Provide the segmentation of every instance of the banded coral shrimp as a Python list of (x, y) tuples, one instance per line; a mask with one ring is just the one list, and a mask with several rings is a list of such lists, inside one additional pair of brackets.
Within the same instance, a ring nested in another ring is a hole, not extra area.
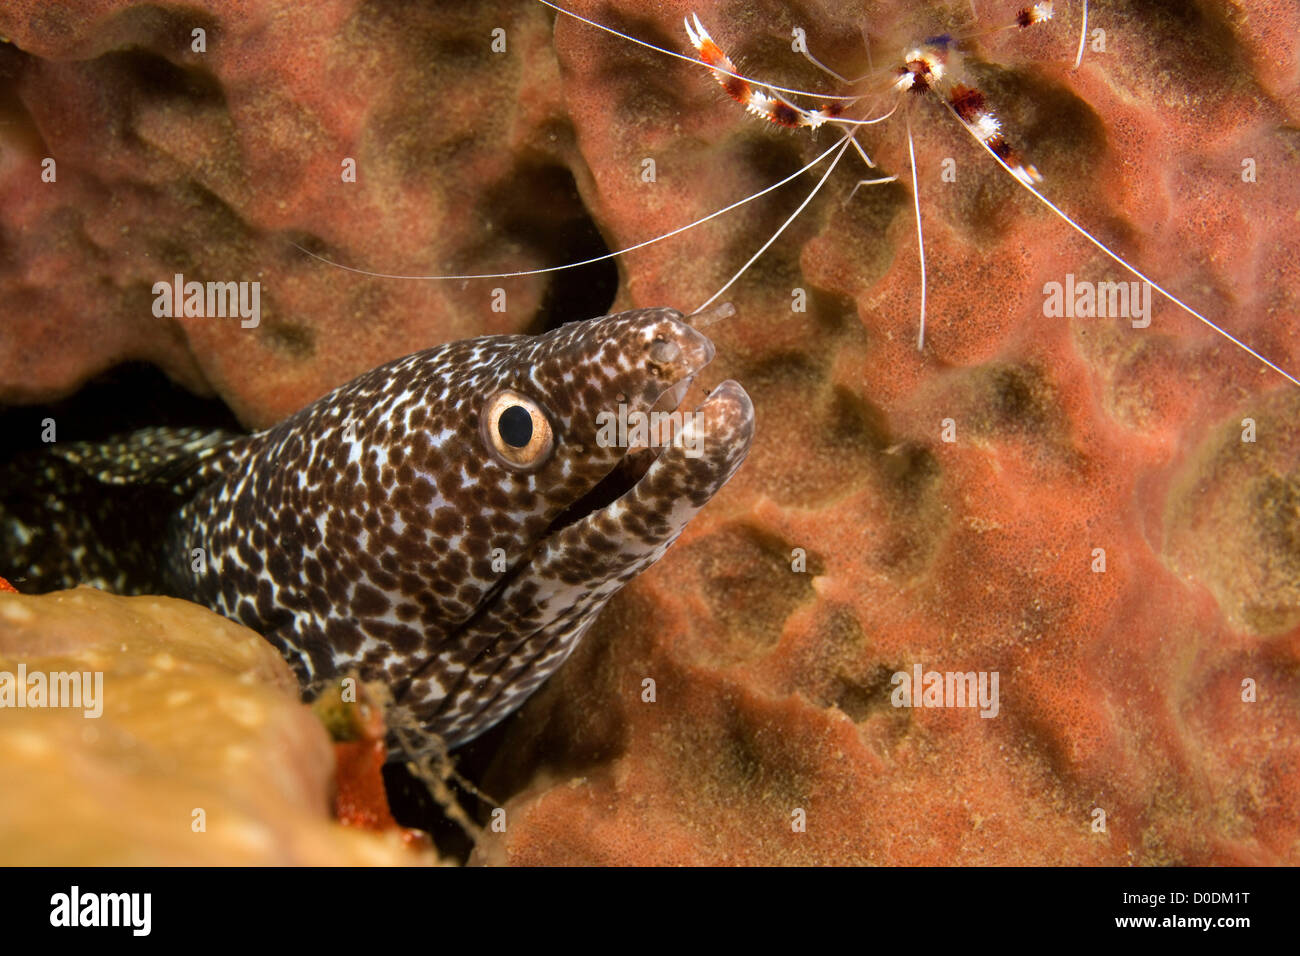
[[(699, 222), (762, 196), (805, 171), (810, 183), (853, 146), (859, 157), (882, 156), (877, 182), (896, 184), (869, 197), (854, 185), (869, 171), (842, 172), (827, 190), (839, 204), (830, 226), (867, 227), (865, 236), (822, 230), (818, 245), (864, 244), (850, 297), (876, 276), (907, 268), (897, 253), (908, 240), (898, 231), (932, 223), (929, 282), (922, 254), (910, 283), (919, 343), (924, 343), (927, 291), (932, 315), (943, 315), (953, 353), (940, 343), (936, 354), (959, 365), (972, 328), (987, 327), (1000, 303), (1016, 303), (1021, 315), (1044, 311), (1043, 283), (1084, 274), (1103, 282), (1151, 278), (1164, 319), (1150, 340), (1197, 319), (1221, 338), (1218, 347), (1244, 350), (1290, 379), (1288, 363), (1271, 361), (1288, 336), (1275, 317), (1295, 312), (1284, 282), (1269, 284), (1267, 259), (1280, 277), (1293, 265), (1275, 236), (1229, 248), (1249, 228), (1226, 219), (1231, 205), (1262, 211), (1287, 207), (1285, 124), (1268, 131), (1269, 102), (1285, 110), (1284, 85), (1273, 78), (1241, 95), (1231, 87), (1266, 30), (1207, 6), (1181, 15), (1165, 4), (1093, 5), (1080, 2), (1013, 7), (1005, 4), (872, 4), (852, 13), (802, 7), (688, 9), (622, 13), (617, 5), (554, 4), (566, 89), (600, 203), (628, 208), (599, 210), (613, 248), (627, 249), (627, 290), (639, 302), (656, 276), (659, 299), (684, 305), (685, 290), (703, 287), (680, 262), (715, 263), (714, 275), (763, 280), (788, 270), (769, 247), (809, 203), (816, 216), (815, 187), (785, 220), (796, 199), (772, 201), (780, 216), (734, 211), (724, 225)], [(749, 71), (748, 93), (792, 114), (768, 124), (746, 116), (715, 92), (712, 105), (679, 61), (702, 67), (691, 20), (705, 36), (708, 22)], [(934, 57), (948, 73), (925, 104), (898, 94), (915, 85), (911, 56)], [(998, 142), (959, 141), (990, 122), (1028, 158), (996, 154)], [(823, 138), (790, 155), (791, 136), (775, 125), (822, 125)], [(867, 63), (867, 88), (837, 91), (828, 59), (848, 73)], [(1039, 266), (1061, 243), (1082, 243), (1072, 262), (1051, 271)], [(1140, 113), (1157, 109), (1162, 98), (1178, 109), (1164, 133)], [(1151, 233), (1152, 259), (1178, 267), (1143, 271), (1137, 235)], [(1182, 220), (1160, 215), (1198, 197), (1216, 197)], [(1183, 142), (1216, 155), (1170, 154), (1170, 142)], [(667, 91), (665, 75), (691, 83), (695, 92)], [(998, 233), (1019, 232), (1029, 222), (1035, 232), (1000, 244)], [(1220, 227), (1209, 246), (1192, 231), (1216, 225)], [(868, 119), (851, 115), (864, 100), (877, 110)], [(1107, 115), (1124, 142), (1108, 144)], [(1237, 338), (1253, 317), (1261, 334)], [(1023, 161), (1035, 174), (1017, 176), (1012, 167)], [(875, 289), (870, 301), (903, 298)], [(1015, 178), (1035, 196), (1017, 196)], [(909, 186), (919, 157), (919, 189)], [(1271, 182), (1258, 182), (1260, 168), (1272, 171)], [(1219, 276), (1197, 264), (1219, 262)], [(988, 293), (971, 301), (974, 284)], [(786, 197), (808, 187), (784, 187)]]

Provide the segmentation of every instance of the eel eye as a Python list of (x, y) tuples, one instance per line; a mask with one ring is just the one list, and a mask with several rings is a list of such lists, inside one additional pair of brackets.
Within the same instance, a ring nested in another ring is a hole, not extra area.
[(511, 390), (502, 390), (489, 399), (481, 419), (486, 443), (499, 462), (515, 470), (530, 470), (541, 465), (548, 457), (554, 445), (553, 433), (548, 417), (537, 402)]

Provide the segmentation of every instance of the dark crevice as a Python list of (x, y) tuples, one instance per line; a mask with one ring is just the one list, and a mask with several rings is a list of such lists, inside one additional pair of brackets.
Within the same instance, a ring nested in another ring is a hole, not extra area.
[[(555, 273), (532, 322), (524, 331), (528, 334), (539, 334), (559, 327), (568, 322), (588, 319), (608, 314), (619, 290), (618, 270), (612, 259), (607, 261)], [(592, 221), (588, 220), (590, 231), (583, 230), (570, 236), (570, 241), (558, 246), (562, 251), (558, 258), (560, 262), (582, 261), (610, 252)]]
[[(196, 397), (168, 380), (160, 370), (141, 362), (115, 367), (66, 400), (40, 405), (0, 407), (0, 558), (5, 559), (1, 572), (22, 592), (36, 594), (68, 587), (78, 581), (112, 581), (112, 589), (124, 594), (156, 593), (161, 576), (160, 545), (169, 515), (182, 504), (185, 496), (160, 475), (173, 473), (171, 464), (123, 485), (103, 483), (54, 452), (82, 442), (98, 442), (151, 426), (192, 427), (207, 430), (242, 431), (232, 412), (220, 401)], [(77, 552), (70, 552), (69, 541), (78, 543)], [(54, 444), (45, 442), (52, 427)], [(21, 536), (14, 529), (29, 529)]]
[(213, 73), (204, 68), (180, 65), (154, 52), (141, 48), (106, 52), (98, 61), (106, 76), (117, 78), (121, 84), (115, 95), (122, 103), (183, 103), (187, 109), (196, 110), (206, 108), (225, 109), (225, 95), (220, 82)]
[(98, 441), (151, 426), (192, 427), (245, 431), (229, 408), (220, 399), (199, 397), (173, 382), (157, 367), (141, 362), (131, 362), (117, 366), (98, 376), (69, 398), (40, 405), (0, 406), (0, 458), (7, 458), (21, 451), (41, 445), (42, 422), (48, 418), (55, 420), (58, 442)]
[[(492, 225), (491, 233), (498, 236), (491, 249), (466, 250), (473, 271), (510, 271), (518, 266), (502, 260), (501, 251), (512, 247), (533, 252), (532, 260), (547, 268), (594, 258), (611, 252), (581, 198), (571, 170), (552, 161), (521, 160), (502, 181), (484, 193), (482, 204), (485, 219)], [(606, 315), (617, 293), (619, 280), (615, 261), (609, 259), (591, 265), (549, 273), (540, 305), (531, 323), (523, 331), (528, 334), (539, 334), (572, 321)]]

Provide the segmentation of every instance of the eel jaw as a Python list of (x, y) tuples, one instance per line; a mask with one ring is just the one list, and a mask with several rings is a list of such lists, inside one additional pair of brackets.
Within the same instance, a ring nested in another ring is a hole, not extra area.
[[(685, 415), (671, 442), (664, 441), (660, 447), (630, 449), (611, 473), (569, 511), (603, 490), (604, 501), (576, 514), (554, 533), (562, 534), (571, 528), (580, 529), (568, 535), (570, 539), (581, 538), (583, 531), (606, 536), (617, 531), (611, 524), (639, 525), (656, 515), (666, 518), (674, 530), (664, 547), (678, 536), (690, 518), (723, 486), (747, 456), (754, 432), (753, 406), (745, 390), (737, 382), (729, 380), (716, 387), (696, 411)], [(654, 410), (675, 410), (692, 381), (689, 377), (666, 391)], [(697, 449), (697, 457), (688, 453), (691, 448)], [(566, 540), (565, 546), (578, 543)]]

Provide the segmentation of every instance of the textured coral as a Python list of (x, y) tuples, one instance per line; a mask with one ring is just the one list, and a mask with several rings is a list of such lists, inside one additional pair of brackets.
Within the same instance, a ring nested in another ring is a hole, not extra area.
[[(1110, 863), (1300, 862), (1299, 511), (1300, 391), (1157, 297), (1149, 330), (1114, 319), (1044, 319), (1043, 283), (1128, 278), (999, 171), (940, 107), (912, 104), (929, 272), (929, 327), (925, 353), (915, 351), (918, 279), (909, 191), (889, 186), (849, 192), (858, 173), (836, 173), (819, 202), (731, 293), (740, 317), (713, 330), (721, 368), (755, 395), (760, 434), (746, 469), (690, 530), (679, 551), (622, 595), (566, 670), (518, 718), (485, 785), (513, 797), (510, 830), (479, 847), (478, 860), (519, 862)], [(1296, 154), (1294, 10), (1237, 15), (1230, 6), (1094, 5), (1109, 46), (1071, 75), (1072, 26), (987, 40), (977, 74), (1017, 141), (1046, 175), (1045, 192), (1162, 281), (1293, 372), (1300, 364), (1300, 230)], [(834, 142), (774, 130), (744, 115), (707, 78), (566, 20), (556, 30), (568, 105), (597, 188), (588, 198), (615, 245), (627, 245), (778, 179)], [(792, 210), (813, 177), (780, 197), (630, 258), (626, 288), (631, 301), (695, 305), (714, 291)], [(815, 52), (848, 73), (863, 65), (853, 8), (722, 3), (701, 16), (747, 70), (796, 86), (822, 82), (788, 47), (792, 25), (806, 26)], [(941, 671), (999, 671), (1002, 711), (987, 721), (971, 710), (891, 708), (891, 675), (919, 664)], [(911, 4), (870, 5), (877, 63), (912, 39), (959, 27), (966, 4), (944, 11)], [(649, 16), (592, 3), (589, 15), (680, 49), (680, 4)], [(907, 176), (906, 125), (862, 136), (883, 172)], [(658, 186), (633, 181), (642, 156), (657, 158)], [(808, 290), (809, 312), (791, 312), (792, 288)], [(808, 573), (791, 572), (792, 549), (807, 550)], [(1259, 183), (1242, 182), (1242, 158), (1255, 158)], [(1257, 420), (1257, 443), (1242, 443), (1242, 418)], [(941, 180), (941, 160), (956, 158), (957, 182)], [(791, 832), (794, 808), (807, 811), (807, 833)], [(644, 678), (657, 681), (657, 703), (642, 702)], [(941, 421), (952, 418), (957, 442), (940, 440)], [(1241, 700), (1247, 677), (1259, 687), (1256, 703)], [(1106, 811), (1107, 832), (1093, 832), (1094, 809)], [(1106, 549), (1105, 573), (1094, 572), (1094, 547)]]
[[(150, 360), (191, 389), (216, 392), (250, 425), (268, 425), (364, 370), (419, 348), (487, 331), (519, 331), (533, 320), (547, 284), (538, 278), (510, 282), (507, 313), (490, 311), (491, 287), (366, 279), (313, 261), (293, 243), (348, 264), (415, 274), (536, 266), (555, 244), (548, 230), (562, 229), (579, 210), (569, 194), (536, 187), (565, 176), (557, 160), (571, 138), (556, 106), (555, 64), (544, 9), (533, 3), (462, 4), (445, 7), (338, 0), (307, 4), (214, 2), (175, 7), (108, 0), (67, 5), (19, 0), (0, 9), (0, 73), (9, 89), (0, 99), (0, 328), (0, 400), (43, 400), (69, 392), (95, 372), (127, 359)], [(178, 273), (193, 281), (261, 281), (261, 325), (244, 330), (237, 319), (155, 319), (151, 288)], [(510, 30), (510, 55), (481, 55), (496, 26)], [(57, 182), (40, 181), (42, 158), (56, 159)], [(342, 182), (344, 158), (357, 161), (356, 183)], [(206, 53), (191, 50), (195, 28), (206, 30)]]
[[(505, 804), (509, 827), (476, 848), (479, 862), (1300, 863), (1300, 391), (1158, 297), (1148, 330), (1118, 319), (1043, 317), (1044, 282), (1130, 278), (1000, 171), (939, 105), (919, 99), (907, 109), (916, 142), (929, 281), (927, 348), (916, 351), (919, 280), (904, 115), (860, 136), (894, 186), (852, 187), (865, 172), (851, 153), (807, 211), (731, 292), (738, 316), (708, 329), (720, 351), (709, 381), (737, 377), (756, 400), (759, 434), (748, 463), (663, 562), (620, 593), (564, 670), (474, 756), (496, 758), (482, 785)], [(17, 79), (0, 150), (0, 395), (48, 398), (125, 356), (147, 357), (193, 388), (215, 390), (251, 424), (269, 421), (379, 360), (460, 334), (533, 327), (547, 281), (508, 280), (509, 312), (488, 311), (489, 283), (439, 285), (357, 278), (302, 258), (290, 240), (342, 261), (394, 272), (522, 268), (555, 261), (579, 226), (558, 169), (565, 164), (610, 247), (626, 247), (712, 211), (792, 172), (835, 142), (751, 119), (700, 70), (561, 17), (530, 1), (481, 5), (314, 4), (301, 13), (264, 3), (195, 5), (184, 15), (114, 1), (75, 15), (24, 0), (0, 10), (0, 31), (15, 41), (0, 65)], [(1108, 44), (1072, 73), (1076, 20), (1060, 0), (1057, 20), (1042, 29), (981, 35), (971, 69), (1057, 202), (1159, 281), (1292, 372), (1300, 366), (1300, 209), (1297, 14), (1294, 4), (1094, 2)], [(573, 2), (574, 9), (663, 46), (687, 49), (681, 19), (692, 7), (745, 69), (793, 86), (835, 86), (791, 50), (791, 27), (804, 26), (814, 52), (849, 75), (865, 71), (861, 24), (869, 25), (874, 63), (891, 63), (918, 38), (1005, 24), (1017, 4), (951, 2)], [(621, 259), (619, 305), (698, 306), (792, 213), (815, 174), (718, 221)], [(147, 284), (171, 274), (264, 279), (270, 304), (261, 329), (151, 319)], [(1001, 713), (890, 707), (891, 675), (919, 664), (937, 670), (1000, 672)], [(190, 21), (212, 27), (207, 57), (185, 53)], [(59, 185), (39, 185), (39, 157), (59, 156)], [(359, 183), (339, 184), (340, 157), (359, 158)], [(492, 27), (508, 29), (509, 53), (489, 52)], [(807, 811), (807, 833), (791, 832), (794, 809)], [(1241, 442), (1243, 418), (1256, 421), (1256, 443)], [(807, 571), (791, 570), (793, 549), (807, 551)], [(1242, 181), (1243, 159), (1253, 159), (1259, 182)]]
[[(255, 633), (186, 602), (167, 598), (125, 598), (83, 588), (41, 596), (0, 595), (0, 671), (15, 675), (21, 662), (30, 673), (103, 672), (98, 717), (86, 717), (82, 708), (0, 710), (0, 761), (7, 785), (0, 789), (0, 858), (6, 865), (347, 864), (405, 864), (431, 860), (406, 848), (396, 831), (382, 837), (346, 829), (328, 819), (334, 764), (330, 742), (321, 725), (298, 700), (296, 681), (276, 652)], [(203, 827), (197, 828), (195, 810), (203, 810)]]

